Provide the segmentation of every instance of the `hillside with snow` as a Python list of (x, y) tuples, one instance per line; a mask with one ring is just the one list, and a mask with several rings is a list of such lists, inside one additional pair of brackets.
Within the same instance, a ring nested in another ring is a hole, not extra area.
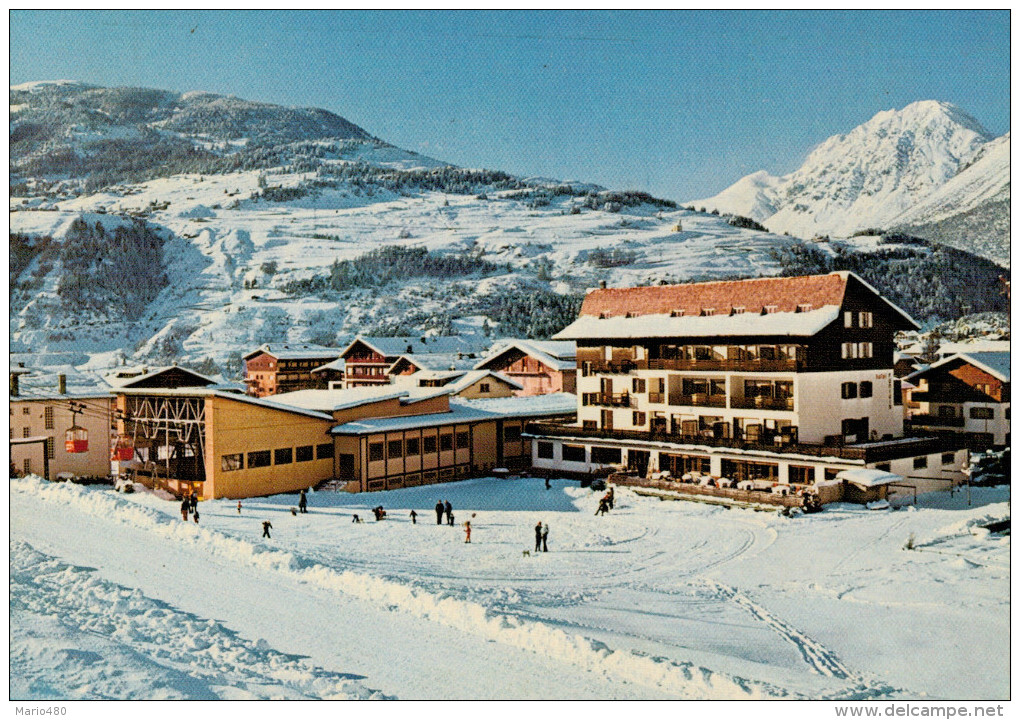
[(1008, 262), (1009, 136), (994, 139), (975, 119), (948, 103), (920, 100), (900, 110), (883, 111), (845, 135), (832, 136), (812, 151), (799, 169), (780, 178), (761, 171), (745, 177), (716, 196), (691, 202), (695, 206), (746, 215), (760, 222), (774, 232), (809, 238), (822, 235), (845, 237), (867, 228), (901, 229), (983, 255), (999, 262)]
[[(467, 333), (483, 341), (501, 336), (549, 337), (574, 318), (585, 290), (598, 284), (629, 285), (853, 269), (923, 319), (951, 319), (966, 306), (972, 313), (1005, 309), (1003, 299), (987, 292), (1001, 269), (969, 255), (897, 239), (863, 238), (803, 248), (797, 239), (751, 229), (729, 218), (677, 207), (675, 203), (635, 191), (617, 192), (582, 183), (515, 177), (497, 170), (459, 168), (394, 147), (326, 111), (284, 108), (211, 95), (47, 83), (12, 88), (10, 332), (12, 356), (34, 365), (98, 369), (125, 362), (181, 362), (236, 378), (242, 352), (266, 342), (307, 342), (340, 346), (357, 333), (394, 335)], [(972, 273), (940, 281), (944, 267), (963, 268)]]

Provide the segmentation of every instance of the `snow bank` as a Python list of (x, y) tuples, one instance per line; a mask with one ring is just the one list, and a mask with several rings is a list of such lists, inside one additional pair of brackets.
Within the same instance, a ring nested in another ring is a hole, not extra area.
[(403, 583), (348, 571), (338, 571), (287, 552), (274, 549), (191, 524), (185, 524), (176, 519), (176, 508), (168, 503), (167, 512), (146, 508), (107, 490), (51, 484), (32, 476), (11, 482), (11, 491), (32, 494), (61, 505), (73, 504), (78, 511), (115, 520), (165, 537), (169, 542), (195, 544), (208, 553), (340, 593), (429, 620), (500, 643), (541, 654), (596, 673), (652, 687), (684, 699), (754, 699), (791, 697), (791, 693), (771, 684), (745, 679), (683, 662), (676, 662), (613, 649), (598, 641), (568, 633), (544, 624), (493, 612), (479, 604), (428, 591)]
[(126, 588), (99, 578), (93, 569), (73, 566), (42, 554), (24, 542), (10, 542), (12, 637), (12, 696), (23, 698), (98, 699), (386, 699), (382, 694), (344, 676), (311, 666), (307, 661), (270, 649), (264, 640), (247, 641), (214, 620), (205, 620), (146, 596), (137, 589)]

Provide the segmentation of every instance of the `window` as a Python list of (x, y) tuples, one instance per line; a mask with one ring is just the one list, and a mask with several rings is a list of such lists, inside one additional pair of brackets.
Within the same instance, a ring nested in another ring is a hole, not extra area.
[(423, 454), (431, 454), (436, 452), (437, 448), (437, 440), (435, 435), (427, 435), (422, 438), (423, 446)]
[(369, 461), (372, 462), (384, 460), (384, 444), (381, 442), (375, 442), (373, 443), (369, 443)]
[(537, 443), (537, 457), (544, 459), (553, 459), (554, 455), (554, 445), (550, 442), (541, 441)]
[(859, 388), (859, 393), (861, 398), (867, 398), (872, 397), (873, 393), (873, 385), (871, 381), (861, 381)]
[(902, 384), (900, 380), (894, 380), (892, 389), (893, 395), (893, 405), (902, 405), (903, 400), (902, 395)]
[(247, 465), (249, 469), (259, 467), (263, 467), (271, 465), (271, 453), (268, 449), (263, 451), (257, 451), (248, 453)]
[(243, 469), (243, 453), (238, 453), (236, 454), (229, 454), (221, 456), (221, 470), (225, 472)]
[(24, 427), (23, 430), (23, 438), (29, 438), (30, 436), (30, 428), (28, 427)]
[(622, 460), (622, 454), (619, 448), (596, 447), (592, 447), (591, 452), (591, 460), (593, 464), (619, 464)]
[(440, 451), (449, 451), (453, 449), (453, 434), (444, 434), (440, 436)]
[(873, 314), (869, 311), (863, 311), (858, 314), (859, 327), (864, 328), (869, 328), (873, 327)]
[(646, 380), (639, 378), (634, 378), (632, 382), (633, 393), (644, 393), (646, 390)]
[(927, 457), (923, 456), (921, 457), (915, 457), (913, 460), (913, 469), (923, 469), (928, 467), (928, 461)]
[(274, 464), (278, 465), (287, 464), (291, 464), (293, 461), (293, 448), (279, 448), (274, 451)]
[(844, 328), (851, 328), (853, 325), (853, 311), (844, 311)]
[(644, 426), (646, 422), (646, 412), (633, 411), (632, 424), (635, 426)]
[(952, 452), (942, 453), (941, 459), (942, 465), (952, 465), (955, 461), (955, 453)]
[(486, 382), (487, 383), (480, 383), (479, 388), (479, 392), (484, 393), (489, 393), (490, 391), (490, 384)]
[(406, 439), (405, 448), (406, 455), (411, 456), (415, 456), (420, 454), (420, 440), (416, 437)]
[(296, 462), (304, 462), (313, 460), (313, 446), (301, 446), (296, 448)]
[(47, 405), (44, 409), (44, 429), (54, 429), (54, 416), (53, 407)]
[(316, 458), (322, 460), (320, 459), (334, 458), (334, 447), (332, 443), (325, 443), (316, 445)]
[[(466, 431), (461, 431), (456, 434), (456, 447), (458, 450), (462, 449), (466, 449), (470, 447), (470, 434)], [(516, 433), (518, 441), (520, 437), (520, 427), (515, 427), (513, 428), (505, 428), (504, 437), (506, 440), (506, 432), (512, 430)]]
[(869, 358), (873, 357), (873, 343), (869, 342), (859, 343), (860, 349), (860, 358)]
[(517, 442), (521, 440), (521, 428), (518, 426), (506, 426), (504, 429), (503, 436), (504, 442)]
[(812, 303), (801, 303), (797, 305), (796, 312), (809, 312), (812, 308)]
[(391, 459), (403, 457), (403, 443), (401, 439), (387, 441), (387, 456)]
[(839, 468), (824, 468), (824, 480), (831, 480), (835, 479), (840, 470)]
[(31, 465), (31, 460), (27, 458), (23, 462), (23, 471), (25, 474), (29, 474), (32, 472)]
[(715, 313), (715, 308), (702, 308), (702, 313), (701, 311), (702, 316), (713, 316)]
[(875, 469), (880, 470), (887, 472), (890, 472), (890, 463), (880, 463), (875, 465)]
[(844, 382), (841, 386), (841, 397), (844, 399), (852, 399), (857, 397), (857, 384), (852, 382)]
[(582, 425), (583, 429), (588, 430), (598, 430), (598, 422), (595, 420), (583, 420)]
[(813, 484), (814, 480), (814, 471), (813, 467), (789, 465), (789, 483), (802, 485)]
[(742, 314), (746, 312), (746, 308), (743, 306), (732, 306), (732, 315)]
[(30, 413), (30, 407), (26, 406), (24, 406), (22, 410), (24, 416), (25, 415), (29, 415)]
[(562, 445), (562, 453), (563, 461), (568, 462), (585, 462), (586, 458), (585, 450), (584, 446)]
[(54, 438), (48, 437), (45, 442), (45, 447), (46, 457), (52, 460), (55, 456)]
[(778, 312), (778, 305), (765, 305), (763, 309), (763, 314), (773, 314)]
[(981, 419), (988, 420), (993, 419), (994, 415), (993, 409), (988, 407), (972, 407), (970, 410), (970, 419)]

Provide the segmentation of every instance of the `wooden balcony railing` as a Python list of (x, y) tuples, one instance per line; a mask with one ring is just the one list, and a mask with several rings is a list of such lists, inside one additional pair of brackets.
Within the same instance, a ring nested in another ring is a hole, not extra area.
[(737, 409), (762, 409), (786, 411), (793, 411), (794, 407), (794, 400), (792, 397), (784, 398), (775, 398), (758, 396), (756, 397), (732, 397), (730, 400), (730, 407)]
[(688, 395), (677, 393), (670, 393), (668, 399), (670, 405), (680, 406), (711, 407), (726, 408), (726, 395), (712, 395), (701, 393), (696, 393)]

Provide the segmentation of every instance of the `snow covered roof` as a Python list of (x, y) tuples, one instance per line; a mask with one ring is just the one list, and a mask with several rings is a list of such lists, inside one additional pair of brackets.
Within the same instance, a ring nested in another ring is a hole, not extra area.
[(516, 349), (520, 352), (535, 359), (554, 370), (567, 371), (576, 368), (576, 342), (559, 340), (543, 341), (510, 339), (500, 341), (494, 344), (494, 352), (473, 366), (477, 369), (482, 369), (509, 351)]
[(170, 366), (151, 367), (145, 366), (121, 367), (105, 375), (104, 379), (111, 387), (118, 388), (130, 387), (143, 380), (151, 379), (169, 371), (176, 370), (194, 377), (198, 385), (204, 386), (217, 384), (217, 380), (181, 366), (172, 365)]
[(387, 384), (373, 387), (360, 387), (344, 389), (312, 389), (295, 391), (272, 396), (274, 402), (287, 406), (325, 412), (332, 412), (397, 398), (405, 405), (449, 394), (449, 388), (421, 388), (404, 385), (397, 387)]
[(401, 361), (413, 365), (421, 370), (468, 370), (476, 363), (472, 353), (430, 353), (420, 353), (402, 354), (394, 361), (389, 370), (393, 371)]
[(206, 387), (195, 387), (185, 388), (121, 388), (116, 393), (133, 396), (180, 397), (215, 397), (303, 415), (319, 419), (332, 420), (332, 415), (314, 410), (276, 401), (277, 396), (271, 396), (275, 399), (257, 398), (239, 393)]
[(465, 354), (478, 353), (482, 348), (478, 345), (460, 336), (398, 337), (385, 337), (363, 336), (359, 335), (346, 347), (341, 351), (341, 355), (346, 356), (351, 348), (359, 342), (366, 345), (381, 355), (394, 358), (406, 354), (455, 354), (459, 352)]
[(586, 296), (578, 320), (553, 337), (562, 340), (589, 338), (698, 337), (744, 335), (811, 336), (836, 319), (851, 278), (866, 289), (913, 327), (919, 327), (913, 319), (858, 276), (845, 270), (824, 275), (768, 278), (675, 285), (623, 288), (604, 288), (592, 291)]
[(454, 393), (458, 393), (466, 389), (475, 383), (487, 377), (492, 377), (499, 381), (504, 383), (517, 390), (523, 390), (524, 385), (512, 379), (495, 372), (487, 370), (471, 370), (463, 373), (461, 377), (449, 383), (445, 387)]
[(559, 338), (584, 339), (592, 338), (629, 339), (656, 337), (687, 337), (752, 336), (807, 337), (813, 336), (838, 318), (840, 306), (829, 306), (804, 312), (777, 312), (764, 315), (750, 312), (728, 316), (688, 316), (674, 317), (668, 314), (652, 314), (629, 318), (623, 316), (602, 318), (583, 315), (553, 337)]
[(889, 472), (876, 469), (866, 468), (855, 468), (841, 471), (836, 475), (836, 480), (844, 480), (862, 488), (869, 488), (903, 481), (902, 476)]
[(268, 354), (279, 360), (310, 359), (331, 360), (339, 357), (343, 351), (337, 348), (329, 348), (313, 344), (305, 344), (271, 343), (260, 346), (257, 350), (250, 352), (242, 357), (247, 360), (261, 353)]
[(314, 373), (329, 370), (336, 370), (342, 372), (346, 371), (346, 361), (342, 358), (338, 358), (330, 362), (312, 369), (310, 372)]
[(451, 397), (450, 410), (446, 412), (384, 418), (361, 419), (336, 426), (330, 431), (335, 435), (356, 435), (404, 430), (515, 417), (539, 417), (569, 414), (576, 411), (577, 397), (565, 392), (551, 395), (480, 400), (468, 400)]
[(926, 366), (907, 376), (904, 380), (914, 381), (930, 371), (951, 363), (957, 361), (967, 362), (987, 372), (999, 380), (1005, 382), (1010, 382), (1010, 352), (981, 352), (961, 353), (946, 357), (930, 365)]
[(946, 357), (957, 354), (966, 354), (998, 352), (1009, 354), (1010, 350), (1010, 340), (970, 340), (972, 341), (950, 342), (944, 343), (939, 346), (938, 353), (941, 357)]

